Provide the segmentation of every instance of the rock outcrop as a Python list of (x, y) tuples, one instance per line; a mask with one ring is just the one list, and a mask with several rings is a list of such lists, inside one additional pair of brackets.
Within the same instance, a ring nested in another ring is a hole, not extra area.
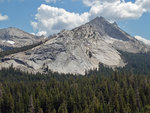
[(8, 50), (12, 48), (17, 48), (25, 46), (35, 44), (33, 43), (37, 43), (39, 42), (41, 38), (37, 36), (30, 34), (16, 28), (9, 28), (5, 29), (0, 29), (0, 51), (4, 50)]
[(118, 50), (135, 53), (141, 52), (145, 52), (149, 51), (149, 47), (134, 38), (119, 28), (116, 23), (112, 24), (107, 21), (102, 17), (98, 17), (88, 23), (73, 29), (74, 30), (64, 30), (57, 34), (53, 36), (46, 42), (28, 51), (15, 54), (6, 57), (1, 60), (0, 67), (7, 67), (11, 65), (12, 63), (15, 68), (19, 68), (24, 71), (35, 72), (33, 73), (40, 72), (44, 72), (48, 70), (46, 69), (49, 69), (55, 72), (64, 73), (80, 74), (84, 75), (86, 70), (94, 69), (98, 68), (99, 64), (99, 63), (103, 63), (105, 65), (113, 68), (118, 67), (122, 67), (126, 65), (126, 64), (121, 57), (121, 55)]

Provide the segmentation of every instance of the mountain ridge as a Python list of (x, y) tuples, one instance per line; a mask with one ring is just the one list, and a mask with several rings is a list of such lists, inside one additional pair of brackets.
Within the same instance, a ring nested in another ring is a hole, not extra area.
[(42, 37), (39, 37), (28, 33), (24, 31), (14, 27), (10, 27), (8, 28), (0, 29), (0, 47), (1, 51), (9, 50), (10, 49), (15, 48), (19, 48), (21, 47), (30, 45), (40, 42)]
[(120, 67), (124, 67), (126, 64), (123, 59), (122, 60), (121, 53), (117, 50), (134, 53), (145, 52), (149, 51), (149, 47), (140, 42), (139, 41), (122, 30), (115, 24), (110, 23), (105, 19), (102, 17), (97, 17), (97, 18), (85, 24), (71, 30), (64, 30), (57, 34), (50, 37), (50, 39), (41, 45), (38, 46), (27, 51), (11, 55), (4, 58), (4, 62), (0, 62), (0, 67), (9, 67), (12, 63), (15, 68), (18, 68), (24, 71), (28, 71), (33, 73), (40, 72), (42, 73), (49, 69), (50, 70), (56, 72), (63, 73), (80, 74), (84, 75), (86, 71), (94, 69), (99, 68), (99, 63), (101, 63), (109, 67), (113, 68)]

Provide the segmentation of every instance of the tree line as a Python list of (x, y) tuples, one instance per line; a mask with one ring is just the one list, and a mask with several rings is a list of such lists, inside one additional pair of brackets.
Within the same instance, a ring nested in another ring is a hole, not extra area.
[(0, 72), (0, 112), (3, 113), (150, 113), (150, 76), (139, 75), (135, 75), (131, 73), (126, 73), (117, 71), (113, 71), (110, 69), (102, 68), (104, 69), (98, 72), (94, 71), (89, 74), (85, 76), (74, 76), (70, 74), (66, 75), (62, 75), (57, 73), (50, 72), (47, 74), (43, 74), (37, 73), (36, 75), (27, 73), (24, 73), (19, 70), (13, 69), (13, 67), (7, 68), (9, 69), (3, 68)]

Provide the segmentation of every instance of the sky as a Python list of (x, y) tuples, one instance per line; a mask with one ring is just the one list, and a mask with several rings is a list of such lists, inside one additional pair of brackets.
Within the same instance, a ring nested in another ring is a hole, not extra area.
[(128, 33), (134, 36), (142, 37), (150, 40), (150, 0), (0, 0), (0, 28), (15, 27), (30, 33), (33, 33), (37, 35), (51, 35), (60, 31), (64, 29), (71, 29), (75, 27), (79, 26), (97, 17), (98, 16), (102, 16), (111, 22), (116, 21), (119, 27), (120, 27)]

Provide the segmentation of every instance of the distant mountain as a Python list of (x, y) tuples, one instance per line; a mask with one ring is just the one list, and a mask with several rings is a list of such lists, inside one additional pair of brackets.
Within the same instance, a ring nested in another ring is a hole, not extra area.
[(40, 37), (35, 36), (23, 31), (16, 28), (11, 28), (13, 27), (5, 29), (0, 29), (0, 51), (7, 50), (8, 50), (12, 48), (17, 48), (29, 45), (31, 45), (40, 41)]
[(127, 64), (126, 63), (122, 57), (121, 53), (118, 51), (122, 51), (132, 53), (137, 53), (146, 52), (150, 50), (149, 46), (145, 44), (133, 37), (128, 34), (119, 28), (116, 23), (109, 23), (105, 18), (101, 17), (98, 17), (93, 20), (83, 25), (78, 27), (71, 30), (64, 30), (57, 34), (53, 36), (46, 42), (45, 43), (25, 52), (23, 52), (16, 54), (11, 55), (4, 58), (3, 59), (0, 64), (1, 67), (7, 67), (11, 65), (12, 63), (15, 68), (18, 68), (24, 71), (35, 72), (44, 72), (48, 70), (48, 69), (53, 71), (56, 72), (62, 73), (83, 74), (83, 76), (87, 70), (98, 68), (100, 63), (104, 64), (106, 66), (114, 68), (117, 67), (123, 67)]

